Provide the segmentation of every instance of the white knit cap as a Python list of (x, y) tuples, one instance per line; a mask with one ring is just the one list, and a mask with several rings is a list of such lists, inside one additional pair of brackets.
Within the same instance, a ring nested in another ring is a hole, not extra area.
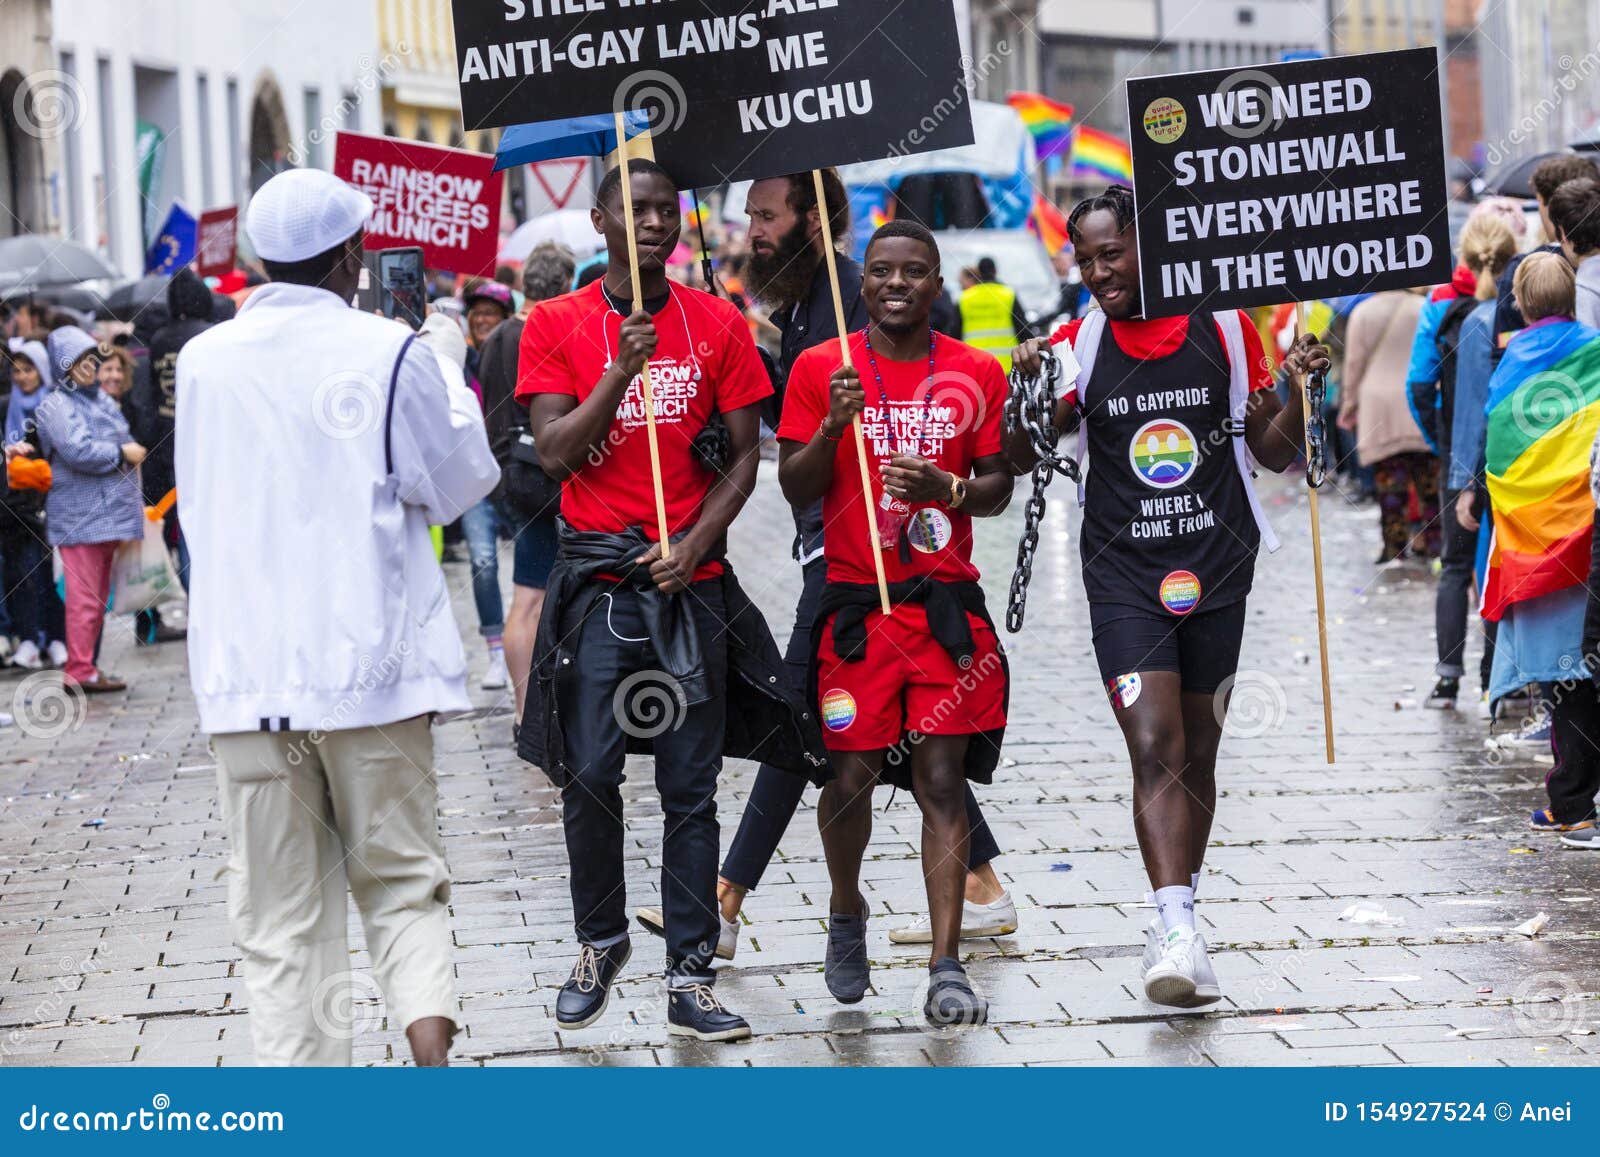
[(369, 197), (326, 171), (296, 167), (273, 176), (253, 195), (248, 206), (246, 230), (258, 256), (263, 260), (284, 263), (303, 261), (334, 248), (363, 228), (375, 209)]

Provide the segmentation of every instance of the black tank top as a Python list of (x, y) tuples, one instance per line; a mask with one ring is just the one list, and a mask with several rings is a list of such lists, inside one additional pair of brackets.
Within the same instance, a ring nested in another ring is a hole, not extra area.
[(1213, 317), (1196, 314), (1180, 347), (1168, 356), (1146, 360), (1130, 356), (1118, 346), (1109, 323), (1102, 334), (1087, 393), (1089, 467), (1081, 542), (1085, 586), (1092, 603), (1127, 605), (1172, 616), (1225, 607), (1244, 598), (1250, 590), (1259, 534), (1237, 466), (1230, 427), (1229, 358)]

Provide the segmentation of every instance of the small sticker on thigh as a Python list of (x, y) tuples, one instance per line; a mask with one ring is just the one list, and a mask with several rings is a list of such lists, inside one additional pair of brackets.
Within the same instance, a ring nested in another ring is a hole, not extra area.
[(1114, 707), (1120, 710), (1130, 708), (1139, 698), (1142, 688), (1142, 681), (1139, 673), (1130, 673), (1108, 680), (1106, 685), (1109, 699)]

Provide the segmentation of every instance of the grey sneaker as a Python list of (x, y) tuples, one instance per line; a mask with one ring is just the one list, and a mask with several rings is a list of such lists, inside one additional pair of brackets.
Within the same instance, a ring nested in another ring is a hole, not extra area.
[(1560, 835), (1561, 844), (1571, 847), (1588, 850), (1600, 850), (1600, 826), (1592, 826), (1566, 832)]
[(825, 968), (825, 982), (831, 994), (841, 1003), (854, 1004), (861, 1000), (870, 986), (870, 966), (866, 943), (866, 931), (869, 912), (863, 899), (861, 916), (830, 913)]
[(974, 991), (963, 968), (955, 958), (946, 957), (935, 961), (930, 971), (930, 984), (924, 1007), (924, 1015), (929, 1024), (937, 1028), (944, 1028), (983, 1025), (987, 1019), (988, 1002)]

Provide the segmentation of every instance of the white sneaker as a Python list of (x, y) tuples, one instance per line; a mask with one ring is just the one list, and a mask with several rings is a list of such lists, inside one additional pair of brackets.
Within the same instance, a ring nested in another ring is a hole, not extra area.
[(68, 660), (68, 651), (63, 641), (53, 640), (48, 645), (46, 652), (51, 665), (57, 667), (64, 667)]
[[(988, 904), (978, 904), (964, 900), (960, 938), (969, 939), (1011, 934), (1017, 930), (1018, 923), (1015, 905), (1009, 892), (1004, 892), (997, 900)], [(924, 914), (910, 924), (890, 932), (889, 937), (891, 944), (932, 944), (931, 915)]]
[(17, 648), (11, 658), (12, 664), (17, 667), (32, 670), (40, 670), (44, 665), (44, 661), (36, 644), (31, 640), (25, 640)]
[(1149, 973), (1160, 961), (1162, 956), (1164, 929), (1160, 916), (1155, 915), (1145, 929), (1145, 946), (1142, 962), (1143, 976), (1147, 978)]
[[(736, 953), (739, 930), (738, 920), (730, 921), (722, 918), (719, 910), (718, 916), (721, 927), (718, 944), (714, 954), (717, 959), (732, 960)], [(636, 912), (636, 918), (640, 925), (653, 934), (665, 938), (665, 924), (662, 909), (655, 907), (641, 907)]]
[(1217, 1002), (1220, 998), (1220, 991), (1206, 951), (1203, 938), (1190, 929), (1181, 926), (1165, 931), (1160, 959), (1145, 972), (1144, 989), (1146, 997), (1154, 1003), (1181, 1008), (1194, 1008)]
[(490, 652), (488, 667), (479, 686), (485, 690), (498, 690), (506, 688), (509, 682), (509, 676), (503, 650), (494, 650)]

